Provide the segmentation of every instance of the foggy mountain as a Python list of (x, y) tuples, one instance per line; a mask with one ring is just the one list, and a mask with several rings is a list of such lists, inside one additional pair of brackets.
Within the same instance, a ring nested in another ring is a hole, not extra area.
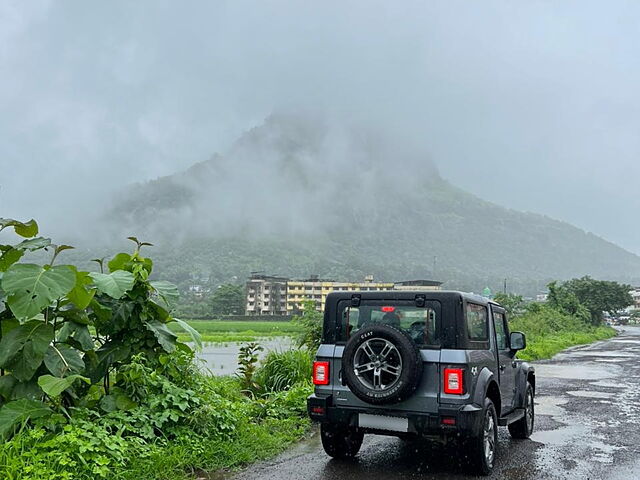
[(152, 239), (160, 247), (155, 253), (164, 276), (178, 282), (205, 281), (219, 283), (236, 278), (239, 282), (253, 270), (302, 277), (315, 273), (325, 277), (356, 280), (371, 272), (380, 280), (402, 280), (412, 278), (435, 278), (445, 281), (445, 287), (479, 290), (486, 284), (498, 289), (505, 277), (512, 287), (532, 292), (543, 288), (546, 281), (584, 275), (629, 281), (640, 277), (640, 258), (608, 241), (563, 222), (539, 215), (511, 210), (483, 200), (454, 186), (456, 179), (444, 180), (426, 153), (383, 132), (331, 122), (318, 116), (285, 114), (270, 116), (263, 124), (243, 134), (225, 155), (216, 155), (179, 173), (129, 187), (121, 193), (107, 216), (125, 236), (133, 233), (145, 239)]

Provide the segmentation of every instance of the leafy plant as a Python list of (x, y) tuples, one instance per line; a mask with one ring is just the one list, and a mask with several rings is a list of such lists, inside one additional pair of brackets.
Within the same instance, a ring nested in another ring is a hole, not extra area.
[(259, 352), (263, 351), (263, 347), (254, 341), (241, 346), (238, 357), (238, 362), (239, 366), (237, 375), (241, 382), (242, 389), (247, 393), (252, 393), (259, 389), (259, 385), (254, 380), (254, 375), (256, 371), (259, 357)]
[(303, 309), (301, 314), (294, 316), (292, 322), (303, 327), (303, 331), (298, 338), (298, 344), (300, 347), (304, 347), (315, 352), (318, 348), (321, 342), (322, 336), (322, 332), (323, 316), (321, 312), (317, 311), (315, 301), (308, 300), (303, 303)]
[(265, 392), (278, 392), (288, 390), (295, 385), (302, 383), (310, 383), (312, 376), (312, 357), (309, 350), (304, 349), (300, 350), (291, 350), (283, 352), (270, 351), (255, 375), (255, 381)]
[[(100, 272), (79, 271), (74, 265), (53, 265), (59, 255), (72, 247), (65, 245), (54, 246), (49, 238), (37, 237), (38, 227), (35, 221), (22, 222), (11, 219), (0, 219), (0, 231), (11, 227), (17, 235), (27, 239), (12, 245), (0, 245), (0, 432), (9, 433), (20, 423), (38, 417), (51, 406), (65, 409), (79, 404), (92, 385), (103, 386), (97, 397), (108, 396), (111, 379), (138, 354), (143, 353), (149, 362), (157, 365), (160, 356), (176, 349), (189, 350), (188, 346), (179, 342), (167, 325), (173, 321), (170, 311), (176, 299), (177, 289), (167, 282), (149, 282), (153, 264), (151, 260), (142, 256), (139, 249), (150, 244), (131, 238), (137, 245), (132, 254), (120, 253), (107, 262), (108, 272), (104, 272), (104, 261), (100, 262)], [(53, 252), (48, 264), (18, 263), (28, 251), (43, 250)], [(183, 322), (177, 322), (195, 341), (200, 342), (196, 331)]]

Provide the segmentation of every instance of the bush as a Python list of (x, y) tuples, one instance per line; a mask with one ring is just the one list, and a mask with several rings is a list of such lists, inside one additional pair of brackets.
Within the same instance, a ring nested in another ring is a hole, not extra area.
[[(170, 313), (177, 290), (166, 282), (149, 282), (153, 261), (140, 255), (140, 247), (147, 245), (137, 240), (134, 254), (120, 253), (107, 263), (99, 260), (100, 272), (83, 272), (70, 265), (53, 266), (56, 257), (69, 246), (53, 246), (48, 238), (36, 237), (38, 230), (34, 221), (24, 223), (0, 218), (0, 230), (10, 227), (27, 239), (15, 245), (0, 245), (0, 440), (0, 480), (169, 479), (184, 479), (197, 469), (231, 467), (271, 455), (301, 436), (308, 429), (304, 398), (311, 392), (309, 353), (299, 352), (271, 355), (262, 368), (266, 392), (254, 400), (242, 394), (243, 380), (252, 381), (257, 363), (256, 351), (245, 351), (248, 370), (243, 378), (212, 379), (197, 371), (193, 351), (166, 326), (174, 321)], [(53, 248), (53, 259), (46, 265), (17, 263), (27, 251)], [(175, 320), (197, 343), (200, 338), (190, 325)]]
[(302, 314), (294, 316), (292, 320), (293, 323), (301, 326), (303, 330), (298, 339), (298, 344), (300, 347), (304, 347), (314, 352), (317, 350), (321, 342), (322, 337), (323, 317), (322, 313), (316, 310), (316, 305), (314, 301), (309, 300), (304, 302)]
[(312, 364), (313, 358), (309, 350), (303, 349), (301, 350), (291, 350), (283, 352), (269, 352), (262, 365), (256, 373), (255, 378), (257, 384), (266, 392), (279, 392), (288, 390), (295, 385), (300, 383), (307, 384), (311, 383), (312, 373)]

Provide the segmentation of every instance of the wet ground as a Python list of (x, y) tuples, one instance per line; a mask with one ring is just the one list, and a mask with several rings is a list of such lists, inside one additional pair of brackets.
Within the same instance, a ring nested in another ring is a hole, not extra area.
[[(556, 356), (552, 361), (536, 362), (537, 378), (536, 417), (535, 432), (530, 440), (512, 440), (505, 427), (500, 429), (498, 457), (492, 478), (521, 480), (536, 479), (587, 479), (632, 480), (640, 478), (640, 328), (625, 327), (618, 337), (611, 340), (572, 349)], [(317, 435), (270, 462), (257, 464), (232, 478), (239, 479), (371, 480), (414, 479), (458, 479), (475, 477), (461, 460), (461, 452), (453, 448), (438, 448), (408, 444), (391, 437), (367, 436), (358, 457), (352, 461), (332, 460), (324, 454)]]

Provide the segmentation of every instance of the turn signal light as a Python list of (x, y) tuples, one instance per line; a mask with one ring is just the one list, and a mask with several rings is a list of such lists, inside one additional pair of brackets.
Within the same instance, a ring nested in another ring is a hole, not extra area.
[(444, 370), (444, 393), (448, 394), (452, 394), (461, 395), (464, 393), (463, 374), (463, 370), (456, 368), (448, 368)]
[(313, 383), (316, 385), (325, 385), (329, 384), (329, 362), (322, 362), (316, 361), (313, 365)]

